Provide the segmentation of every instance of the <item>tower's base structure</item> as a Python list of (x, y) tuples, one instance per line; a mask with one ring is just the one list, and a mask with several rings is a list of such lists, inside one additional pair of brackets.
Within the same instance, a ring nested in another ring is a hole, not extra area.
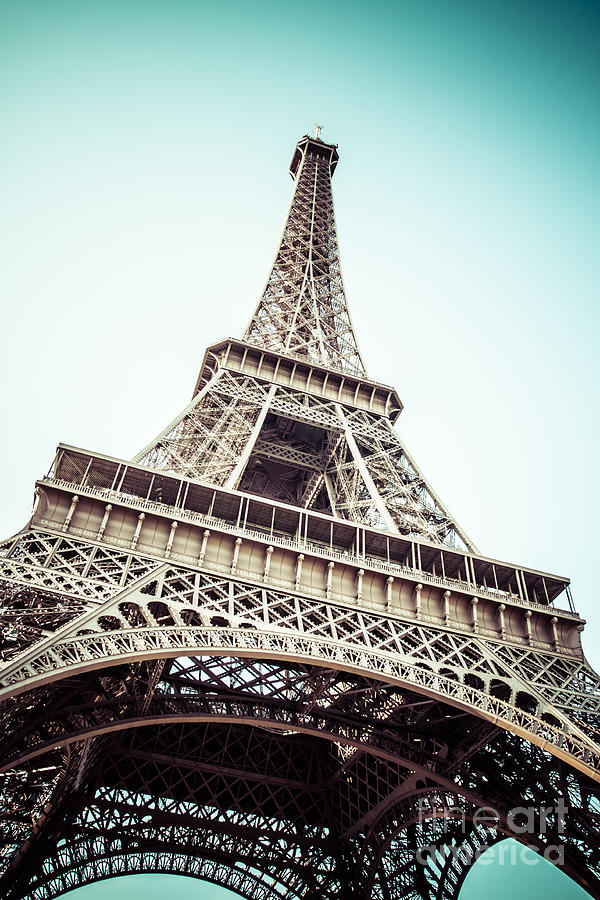
[(228, 339), (208, 347), (190, 405), (132, 462), (61, 444), (48, 474), (37, 482), (35, 512), (23, 531), (0, 545), (2, 655), (1, 686), (1, 897), (45, 899), (98, 879), (138, 872), (178, 873), (212, 881), (253, 900), (345, 898), (455, 898), (478, 852), (509, 835), (547, 856), (595, 897), (600, 897), (599, 682), (580, 649), (583, 621), (572, 608), (567, 579), (487, 558), (479, 553), (436, 496), (392, 427), (403, 406), (394, 389), (368, 379), (354, 336), (341, 278), (330, 182), (338, 157), (335, 146), (304, 136), (293, 156), (294, 194), (272, 272), (243, 340)]

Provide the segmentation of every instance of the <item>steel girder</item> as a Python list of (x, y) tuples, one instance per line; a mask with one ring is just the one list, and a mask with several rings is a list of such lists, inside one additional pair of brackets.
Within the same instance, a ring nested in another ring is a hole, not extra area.
[[(267, 728), (269, 768), (251, 772), (212, 759), (211, 777), (221, 781), (220, 794), (211, 793), (202, 811), (186, 809), (197, 827), (206, 815), (230, 820), (232, 808), (251, 816), (266, 808), (286, 830), (302, 822), (321, 829), (314, 843), (323, 849), (325, 837), (338, 842), (326, 860), (309, 854), (311, 874), (321, 867), (327, 874), (317, 883), (295, 872), (288, 884), (267, 888), (277, 896), (316, 897), (346, 891), (348, 896), (387, 897), (389, 885), (401, 896), (445, 897), (457, 888), (474, 857), (465, 851), (480, 832), (467, 825), (478, 806), (492, 804), (501, 817), (524, 798), (518, 790), (526, 754), (542, 753), (526, 770), (531, 793), (552, 803), (565, 794), (564, 771), (569, 772), (570, 803), (578, 792), (571, 832), (560, 837), (572, 852), (566, 867), (584, 886), (594, 888), (597, 785), (590, 779), (598, 756), (580, 726), (570, 727), (569, 711), (581, 703), (581, 666), (574, 662), (564, 710), (546, 700), (542, 678), (535, 693), (539, 707), (529, 713), (515, 705), (520, 687), (535, 692), (486, 643), (425, 627), (280, 592), (267, 587), (165, 564), (151, 570), (102, 603), (76, 615), (26, 652), (15, 653), (3, 670), (4, 766), (8, 788), (48, 770), (44, 799), (53, 817), (40, 816), (39, 868), (26, 884), (19, 856), (5, 877), (14, 896), (51, 897), (78, 879), (105, 877), (128, 865), (141, 872), (173, 856), (175, 871), (221, 871), (227, 860), (189, 850), (185, 867), (171, 832), (140, 838), (135, 851), (123, 852), (121, 828), (110, 832), (114, 852), (99, 849), (99, 823), (107, 821), (107, 805), (88, 811), (93, 777), (98, 790), (113, 789), (104, 752), (99, 758), (91, 751), (113, 735), (133, 734), (117, 765), (124, 772), (133, 759), (139, 775), (140, 759), (180, 780), (190, 761), (189, 739), (176, 765), (171, 740), (185, 743), (185, 728), (250, 728), (253, 742)], [(264, 879), (239, 879), (243, 859), (258, 859), (254, 842), (244, 858), (238, 832), (231, 838), (240, 853), (230, 860), (230, 876), (246, 896), (267, 896)], [(148, 813), (148, 785), (145, 781), (129, 806), (127, 835), (139, 829)], [(70, 844), (85, 822), (90, 858), (60, 846), (61, 871), (52, 868), (59, 841)], [(79, 760), (67, 787), (55, 782), (57, 748)], [(274, 880), (283, 878), (291, 851), (287, 843), (281, 857), (263, 870)], [(498, 779), (499, 761), (506, 772), (508, 749), (518, 746), (508, 791)], [(153, 724), (152, 734), (165, 733), (165, 743), (145, 750), (134, 742)], [(247, 738), (233, 740), (231, 732), (222, 749), (231, 762)], [(294, 777), (275, 758), (287, 744), (294, 757)], [(344, 886), (331, 874), (342, 857), (353, 879)], [(532, 652), (526, 661), (540, 672), (558, 664)], [(254, 821), (251, 841), (275, 840), (270, 826), (267, 837)], [(434, 812), (423, 814), (422, 791), (436, 797)], [(13, 815), (24, 817), (32, 802), (13, 802)], [(75, 819), (72, 804), (84, 784), (85, 800)], [(510, 832), (500, 819), (486, 839)], [(550, 683), (552, 697), (566, 670), (561, 666)], [(321, 779), (312, 797), (308, 785), (316, 769)], [(306, 750), (306, 739), (336, 750)], [(88, 817), (98, 820), (92, 840), (88, 834)], [(49, 546), (31, 536), (22, 538), (31, 546)], [(529, 738), (516, 746), (509, 730)], [(164, 786), (156, 794), (180, 803)], [(328, 790), (328, 817), (319, 798)], [(407, 814), (406, 797), (413, 797), (413, 817)], [(549, 712), (562, 727), (549, 726)], [(439, 816), (441, 806), (453, 812)]]
[(364, 376), (365, 370), (358, 348), (347, 306), (340, 265), (331, 186), (332, 167), (334, 147), (314, 141), (306, 141), (302, 149), (302, 160), (296, 174), (295, 188), (277, 254), (262, 297), (244, 335), (245, 339), (260, 346), (314, 361), (340, 371)]
[[(7, 900), (47, 900), (83, 883), (130, 872), (176, 872), (214, 881), (250, 899), (454, 900), (478, 851), (510, 834), (541, 851), (561, 847), (565, 872), (600, 898), (600, 745), (600, 683), (581, 655), (574, 618), (565, 630), (553, 617), (545, 645), (528, 622), (523, 634), (505, 634), (503, 592), (485, 585), (486, 600), (498, 601), (499, 631), (477, 625), (477, 596), (471, 618), (451, 621), (445, 572), (433, 577), (446, 611), (440, 620), (420, 612), (420, 589), (408, 572), (381, 567), (376, 576), (387, 591), (378, 603), (351, 592), (342, 596), (331, 591), (332, 561), (322, 562), (328, 587), (311, 593), (300, 577), (304, 554), (295, 542), (296, 576), (278, 585), (269, 570), (273, 547), (259, 543), (239, 565), (240, 536), (234, 539), (233, 559), (204, 558), (209, 530), (193, 556), (170, 560), (177, 520), (165, 522), (180, 497), (162, 498), (167, 473), (215, 487), (241, 512), (240, 493), (264, 495), (290, 507), (323, 511), (340, 520), (463, 550), (475, 549), (417, 467), (392, 426), (402, 405), (394, 389), (368, 381), (348, 312), (340, 267), (330, 182), (338, 157), (335, 147), (305, 136), (298, 144), (291, 169), (296, 185), (270, 278), (242, 341), (210, 347), (193, 402), (137, 456), (148, 492), (129, 533), (117, 534), (126, 466), (100, 464), (97, 504), (87, 504), (92, 529), (72, 523), (93, 459), (63, 453), (54, 501), (64, 517), (39, 517), (17, 537), (0, 545), (1, 643), (0, 717), (4, 738), (1, 756), (0, 884)], [(391, 585), (406, 576), (406, 592), (416, 592), (416, 609), (393, 608)], [(515, 809), (534, 809), (527, 830), (515, 831)], [(477, 578), (464, 560), (466, 583), (478, 592)], [(152, 527), (169, 534), (148, 546)], [(140, 536), (148, 510), (154, 523)], [(494, 814), (481, 822), (483, 806)]]
[[(256, 660), (250, 667), (237, 658), (178, 659), (161, 678), (143, 715), (131, 683), (138, 677), (147, 685), (147, 673), (121, 667), (108, 678), (104, 669), (53, 684), (51, 693), (26, 698), (29, 707), (44, 702), (45, 716), (28, 724), (21, 742), (28, 747), (43, 726), (57, 742), (61, 715), (76, 747), (104, 740), (100, 761), (54, 811), (54, 817), (29, 856), (26, 869), (9, 873), (6, 896), (50, 897), (75, 884), (126, 871), (183, 871), (205, 878), (206, 866), (229, 866), (235, 879), (251, 859), (250, 879), (258, 870), (280, 885), (272, 896), (447, 897), (458, 887), (474, 856), (451, 854), (452, 846), (473, 845), (473, 815), (480, 806), (493, 806), (499, 818), (478, 840), (486, 844), (509, 832), (506, 822), (511, 809), (531, 798), (552, 808), (558, 796), (569, 796), (569, 827), (565, 833), (554, 818), (526, 840), (538, 839), (540, 849), (559, 840), (566, 846), (565, 868), (596, 894), (598, 785), (529, 744), (491, 726), (466, 763), (459, 750), (478, 720), (410, 691), (398, 691), (342, 673)], [(263, 879), (244, 891), (246, 896), (266, 896)], [(83, 721), (103, 724), (84, 733)], [(334, 873), (344, 859), (346, 879)]]
[[(269, 496), (287, 503), (318, 509), (318, 490), (327, 485), (329, 509), (341, 518), (401, 534), (419, 536), (451, 546), (474, 547), (426, 481), (389, 421), (383, 416), (369, 413), (289, 388), (222, 368), (175, 420), (134, 459), (154, 469), (172, 471), (193, 478)], [(269, 414), (281, 421), (300, 423), (314, 430), (316, 449), (307, 442), (300, 446), (264, 421)], [(250, 459), (278, 459), (282, 464), (274, 475), (272, 469), (261, 484), (243, 477)], [(307, 499), (303, 499), (308, 484), (317, 472), (320, 477)]]

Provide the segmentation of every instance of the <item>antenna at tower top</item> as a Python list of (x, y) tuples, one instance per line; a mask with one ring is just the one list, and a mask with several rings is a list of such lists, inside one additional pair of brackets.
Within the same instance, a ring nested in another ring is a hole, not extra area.
[(316, 124), (315, 125), (315, 131), (314, 135), (315, 139), (319, 140), (320, 138), (320, 133), (323, 127), (322, 125)]

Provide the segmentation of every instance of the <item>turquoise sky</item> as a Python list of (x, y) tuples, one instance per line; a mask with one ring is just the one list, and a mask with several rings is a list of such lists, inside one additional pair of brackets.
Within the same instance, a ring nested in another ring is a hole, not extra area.
[[(542, 860), (535, 854), (511, 841), (503, 843), (504, 850), (490, 849), (471, 870), (460, 894), (460, 900), (504, 900), (509, 897), (513, 900), (529, 900), (533, 897), (542, 897), (546, 900), (585, 900), (590, 896), (549, 863)], [(168, 896), (178, 900), (232, 900), (236, 895), (219, 887), (200, 883), (196, 879), (173, 876), (139, 875), (112, 879), (72, 891), (67, 894), (69, 900), (164, 900)]]
[[(127, 458), (146, 444), (189, 399), (205, 345), (227, 335), (241, 333), (264, 283), (292, 188), (286, 169), (296, 140), (319, 121), (324, 139), (339, 142), (341, 159), (334, 182), (344, 278), (361, 347), (372, 378), (396, 385), (406, 405), (398, 429), (440, 495), (484, 553), (572, 577), (576, 605), (589, 622), (583, 637), (590, 657), (600, 668), (600, 620), (596, 600), (599, 284), (599, 5), (595, 2), (305, 2), (84, 2), (0, 1), (0, 295), (4, 302), (1, 415), (5, 426), (2, 537), (17, 531), (29, 515), (34, 479), (47, 471), (58, 440)], [(475, 870), (462, 897), (526, 897), (540, 866)], [(218, 898), (214, 889), (179, 883), (177, 897)], [(118, 895), (116, 883), (84, 891), (84, 899)], [(555, 896), (572, 896), (561, 883)]]
[[(504, 855), (491, 849), (475, 865), (469, 874), (460, 895), (460, 900), (500, 900), (509, 897), (513, 900), (542, 896), (546, 900), (585, 900), (590, 896), (570, 881), (565, 875), (533, 853), (514, 844), (518, 865), (511, 864), (512, 854), (506, 841)], [(232, 900), (236, 895), (213, 885), (203, 885), (193, 879), (173, 876), (158, 876), (142, 875), (112, 879), (70, 892), (66, 896), (71, 900), (165, 900), (166, 895), (181, 900)], [(503, 865), (496, 864), (503, 859)]]

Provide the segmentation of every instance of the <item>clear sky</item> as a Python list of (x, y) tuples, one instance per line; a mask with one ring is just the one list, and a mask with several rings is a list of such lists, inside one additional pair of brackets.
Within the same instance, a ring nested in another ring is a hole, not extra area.
[[(513, 900), (529, 900), (533, 897), (542, 897), (546, 900), (589, 900), (589, 895), (549, 863), (543, 860), (536, 854), (511, 841), (499, 846), (505, 849), (491, 848), (470, 871), (460, 894), (460, 900), (504, 900), (509, 897)], [(175, 876), (140, 875), (112, 879), (74, 890), (66, 895), (70, 900), (164, 900), (168, 896), (174, 900), (233, 900), (236, 894), (213, 885), (202, 884), (194, 879)]]
[(0, 3), (0, 290), (4, 309), (1, 363), (4, 479), (0, 534), (17, 532), (30, 513), (34, 479), (47, 471), (59, 440), (125, 458), (136, 452), (188, 402), (206, 344), (242, 331), (265, 281), (292, 187), (287, 168), (296, 140), (319, 121), (325, 138), (341, 145), (334, 189), (345, 284), (361, 348), (371, 377), (396, 385), (406, 406), (398, 430), (433, 485), (482, 552), (571, 577), (576, 607), (590, 621), (583, 636), (589, 656), (600, 668), (600, 615), (596, 600), (599, 284), (599, 5), (594, 1), (391, 2), (165, 2), (27, 0)]

